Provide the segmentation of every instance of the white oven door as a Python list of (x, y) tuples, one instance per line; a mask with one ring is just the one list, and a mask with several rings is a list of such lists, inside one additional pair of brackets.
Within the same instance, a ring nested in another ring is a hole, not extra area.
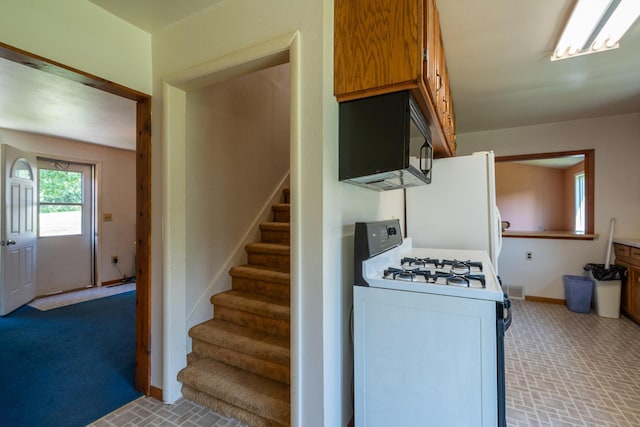
[(354, 364), (355, 386), (355, 418), (359, 426), (375, 427), (428, 425), (453, 427), (484, 426), (496, 427), (498, 418), (496, 326), (496, 302), (357, 286), (354, 289)]

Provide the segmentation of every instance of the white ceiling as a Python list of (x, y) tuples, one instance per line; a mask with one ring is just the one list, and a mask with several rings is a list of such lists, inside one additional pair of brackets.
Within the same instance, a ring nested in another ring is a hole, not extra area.
[(566, 169), (584, 161), (585, 157), (584, 155), (571, 155), (573, 156), (558, 157), (542, 159), (512, 161), (515, 163), (523, 164), (531, 166), (537, 166), (558, 169)]
[[(565, 21), (570, 13), (573, 0), (506, 1), (502, 0), (439, 0), (438, 5), (456, 114), (457, 133), (463, 133), (634, 112), (640, 112), (640, 24), (636, 23), (622, 40), (618, 50), (553, 62), (549, 58)], [(55, 76), (2, 60), (0, 64), (0, 127), (54, 135), (122, 148), (135, 149), (135, 103)], [(150, 33), (216, 4), (222, 0), (87, 0)]]
[[(113, 95), (55, 75), (44, 72), (7, 60), (0, 58), (0, 128), (4, 128), (60, 137), (135, 151), (136, 143), (136, 102)], [(186, 1), (164, 0), (88, 0), (95, 4), (150, 33), (213, 5), (222, 0), (190, 0)]]
[(211, 6), (223, 0), (88, 0), (91, 2), (137, 27), (149, 33), (170, 25)]
[(506, 1), (502, 0), (439, 0), (438, 5), (455, 108), (458, 133), (463, 133), (634, 112), (640, 111), (640, 25), (637, 21), (623, 38), (618, 49), (554, 62), (549, 59), (572, 8), (573, 0)]
[(135, 150), (136, 122), (136, 102), (104, 92), (76, 82), (14, 62), (0, 58), (0, 128), (4, 128), (47, 135), (61, 136), (65, 138), (131, 150)]

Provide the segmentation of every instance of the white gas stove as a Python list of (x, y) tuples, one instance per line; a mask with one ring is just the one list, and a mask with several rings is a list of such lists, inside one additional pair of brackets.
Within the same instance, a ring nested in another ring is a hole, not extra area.
[[(416, 425), (505, 427), (504, 334), (511, 321), (510, 302), (503, 293), (487, 252), (480, 250), (460, 250), (429, 248), (413, 248), (411, 239), (402, 239), (398, 220), (356, 224), (354, 247), (354, 330), (355, 419), (360, 426)], [(464, 402), (464, 410), (460, 411), (460, 402)]]
[(488, 255), (485, 251), (477, 250), (462, 250), (427, 248), (412, 248), (412, 239), (406, 238), (400, 245), (378, 255), (362, 261), (363, 267), (363, 279), (371, 287), (383, 288), (400, 290), (496, 301), (503, 301), (504, 295), (492, 266)]

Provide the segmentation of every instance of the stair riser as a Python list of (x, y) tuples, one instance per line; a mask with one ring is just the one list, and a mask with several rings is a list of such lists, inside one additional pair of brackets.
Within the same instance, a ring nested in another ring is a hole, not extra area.
[(218, 319), (211, 319), (216, 324), (208, 323), (213, 326), (209, 328), (201, 327), (190, 331), (190, 336), (193, 342), (198, 342), (204, 345), (209, 345), (249, 356), (257, 360), (288, 367), (290, 365), (289, 350), (287, 345), (281, 337), (277, 337), (260, 333), (262, 339), (255, 337), (249, 337), (242, 334), (247, 328), (241, 328), (242, 330), (225, 329), (223, 325), (234, 326), (238, 325), (231, 325)]
[[(178, 379), (184, 385), (255, 415), (282, 424), (289, 424), (291, 414), (290, 407), (290, 387), (286, 385), (208, 358), (203, 358), (194, 364), (183, 369), (178, 374)], [(255, 425), (254, 421), (249, 424)]]
[[(207, 335), (204, 337), (192, 336), (192, 343), (198, 343), (198, 352), (194, 344), (193, 351), (188, 354), (186, 358), (194, 357), (193, 361), (194, 363), (208, 354), (213, 354), (213, 350), (220, 349), (229, 351), (235, 354), (247, 356), (260, 363), (266, 363), (270, 366), (279, 366), (285, 368), (288, 372), (290, 365), (289, 350), (277, 347), (269, 348), (261, 348), (255, 345), (255, 342), (243, 341), (241, 336), (240, 341), (236, 342), (228, 337), (218, 340), (216, 335)], [(229, 363), (225, 361), (226, 364), (233, 365), (233, 363)], [(212, 346), (209, 350), (207, 346)]]
[(277, 268), (282, 271), (289, 271), (290, 265), (290, 259), (289, 255), (281, 255), (265, 253), (248, 252), (248, 263), (254, 265), (264, 266)]
[(288, 210), (274, 210), (273, 213), (273, 222), (290, 222), (290, 211)]
[(262, 418), (257, 415), (243, 409), (227, 403), (189, 386), (186, 385), (182, 387), (182, 393), (185, 398), (207, 407), (220, 414), (228, 416), (244, 422), (254, 427), (284, 427), (286, 424), (281, 424), (274, 421)]
[(247, 327), (287, 337), (289, 336), (290, 329), (289, 324), (289, 319), (275, 319), (246, 312), (222, 306), (216, 305), (214, 309), (214, 318), (226, 321)]
[(285, 384), (290, 384), (290, 367), (272, 361), (260, 359), (247, 354), (242, 353), (221, 347), (195, 339), (192, 342), (192, 351), (202, 357), (207, 357), (253, 373)]
[(191, 353), (187, 354), (187, 365), (191, 365), (195, 363), (200, 359), (201, 359), (201, 356), (193, 352), (189, 352)]
[(283, 231), (263, 230), (261, 233), (261, 237), (263, 242), (272, 243), (284, 244), (288, 245), (290, 241), (290, 233), (287, 231)]
[(283, 285), (271, 282), (261, 281), (236, 277), (232, 277), (232, 289), (280, 298), (290, 298), (290, 289), (289, 285)]

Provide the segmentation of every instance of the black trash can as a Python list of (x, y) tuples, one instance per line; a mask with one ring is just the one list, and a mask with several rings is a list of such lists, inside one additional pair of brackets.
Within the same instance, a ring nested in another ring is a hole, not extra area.
[(626, 268), (616, 265), (611, 265), (606, 269), (604, 264), (591, 264), (585, 264), (584, 269), (587, 273), (590, 279), (594, 282), (593, 301), (594, 308), (598, 315), (602, 317), (613, 318), (619, 318), (620, 314), (621, 284), (621, 279), (625, 272)]

